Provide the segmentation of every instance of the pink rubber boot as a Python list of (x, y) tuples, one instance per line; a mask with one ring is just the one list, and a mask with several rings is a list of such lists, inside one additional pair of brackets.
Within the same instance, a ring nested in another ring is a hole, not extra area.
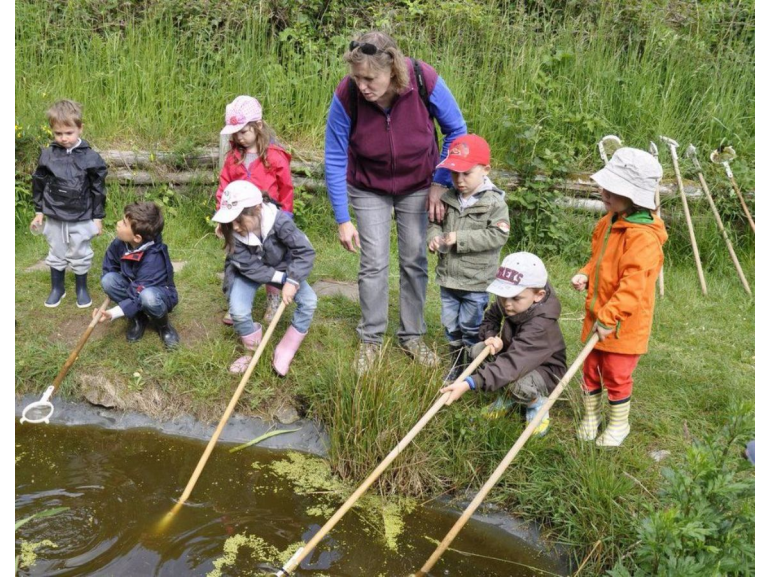
[[(262, 326), (258, 324), (255, 332), (241, 337), (241, 341), (243, 345), (247, 350), (254, 351), (262, 340)], [(251, 356), (246, 355), (239, 358), (230, 366), (229, 371), (232, 373), (242, 374), (246, 371), (251, 360)]]
[(273, 367), (279, 375), (284, 376), (287, 374), (290, 365), (300, 345), (307, 333), (301, 333), (292, 326), (290, 326), (286, 333), (274, 351)]

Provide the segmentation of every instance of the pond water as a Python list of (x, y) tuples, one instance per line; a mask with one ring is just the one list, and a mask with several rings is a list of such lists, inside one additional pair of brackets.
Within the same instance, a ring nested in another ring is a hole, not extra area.
[[(224, 575), (252, 575), (279, 565), (262, 560), (256, 549), (244, 544), (235, 554), (224, 560), (226, 541), (229, 549), (249, 540), (282, 552), (301, 540), (306, 540), (328, 519), (349, 493), (336, 495), (332, 489), (298, 487), (296, 477), (319, 464), (316, 457), (253, 447), (230, 454), (231, 444), (220, 444), (212, 455), (188, 502), (162, 532), (157, 527), (182, 492), (204, 449), (205, 443), (161, 434), (147, 430), (112, 431), (88, 426), (22, 425), (16, 425), (16, 520), (56, 507), (69, 507), (55, 516), (34, 519), (16, 530), (17, 554), (22, 542), (37, 543), (47, 539), (57, 546), (39, 545), (34, 564), (19, 571), (23, 575), (57, 575), (166, 576), (219, 574)], [(385, 523), (380, 499), (369, 498), (368, 504), (347, 513), (295, 575), (360, 576), (406, 576), (420, 567), (460, 514), (439, 506), (409, 506)], [(436, 576), (517, 576), (565, 574), (564, 568), (520, 539), (492, 525), (472, 520), (459, 535), (447, 552), (431, 573)], [(281, 466), (293, 463), (301, 468), (281, 473)]]

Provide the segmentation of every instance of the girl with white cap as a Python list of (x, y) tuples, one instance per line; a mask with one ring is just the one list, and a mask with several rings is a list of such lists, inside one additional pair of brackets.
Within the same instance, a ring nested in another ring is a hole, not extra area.
[[(254, 351), (262, 339), (262, 327), (252, 320), (252, 303), (257, 290), (263, 284), (279, 288), (283, 302), (288, 305), (294, 300), (297, 304), (289, 329), (275, 349), (273, 367), (281, 376), (285, 376), (297, 350), (307, 333), (317, 305), (317, 297), (307, 280), (314, 264), (315, 252), (306, 235), (298, 229), (289, 215), (279, 209), (271, 202), (263, 202), (263, 197), (258, 188), (248, 181), (234, 181), (224, 189), (220, 207), (212, 220), (220, 224), (228, 256), (225, 274), (229, 281), (229, 310), (235, 330), (247, 350)], [(230, 371), (234, 373), (246, 372), (251, 356), (242, 356), (231, 365)]]
[[(275, 135), (263, 118), (263, 109), (258, 100), (252, 96), (240, 95), (225, 107), (225, 125), (219, 134), (231, 136), (230, 144), (231, 149), (227, 154), (220, 175), (220, 182), (216, 194), (216, 209), (220, 208), (221, 199), (224, 189), (229, 183), (239, 180), (249, 181), (270, 198), (284, 211), (293, 215), (293, 200), (294, 192), (290, 166), (291, 155), (277, 143)], [(269, 323), (276, 312), (281, 299), (279, 291), (273, 287), (267, 286), (267, 303), (263, 321)], [(233, 323), (227, 314), (223, 320), (227, 324)], [(229, 288), (225, 286), (224, 290), (226, 294)], [(216, 232), (219, 236), (220, 230), (219, 226)]]

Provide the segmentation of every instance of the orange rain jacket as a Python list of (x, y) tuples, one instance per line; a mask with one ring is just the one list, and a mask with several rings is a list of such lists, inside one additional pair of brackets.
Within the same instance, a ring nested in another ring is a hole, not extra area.
[(588, 276), (586, 311), (581, 338), (585, 342), (597, 320), (602, 327), (615, 329), (615, 333), (596, 345), (596, 349), (612, 353), (633, 354), (646, 354), (651, 329), (655, 299), (655, 282), (662, 267), (664, 258), (662, 247), (668, 237), (662, 220), (646, 211), (641, 211), (624, 218), (614, 213), (608, 213), (598, 222), (592, 237), (592, 253), (590, 262), (578, 272)]

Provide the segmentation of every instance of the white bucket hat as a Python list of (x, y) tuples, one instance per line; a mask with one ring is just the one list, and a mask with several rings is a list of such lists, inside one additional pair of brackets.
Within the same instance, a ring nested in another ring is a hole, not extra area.
[(650, 153), (638, 149), (625, 147), (617, 150), (606, 166), (591, 176), (594, 181), (607, 191), (630, 199), (637, 206), (653, 210), (656, 208), (655, 201), (655, 192), (664, 172), (660, 164)]

